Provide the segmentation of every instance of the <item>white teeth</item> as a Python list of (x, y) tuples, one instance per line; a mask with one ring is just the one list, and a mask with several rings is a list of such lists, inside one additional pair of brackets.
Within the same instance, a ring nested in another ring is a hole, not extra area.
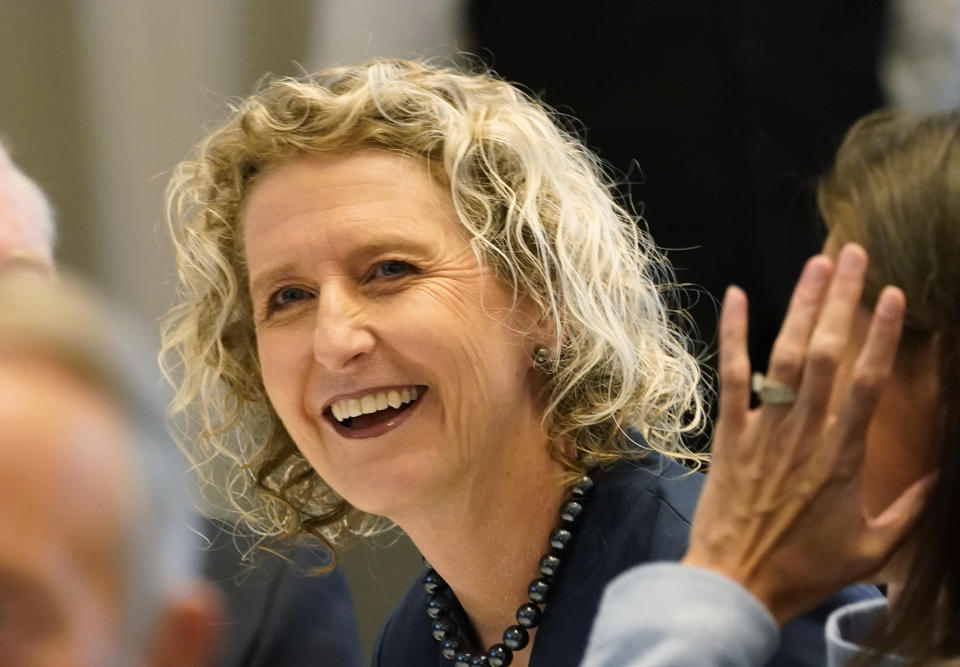
[(400, 394), (395, 390), (390, 390), (387, 394), (387, 400), (390, 407), (397, 408), (402, 404)]
[(360, 416), (362, 414), (371, 414), (389, 407), (398, 408), (402, 405), (416, 401), (420, 395), (419, 387), (412, 386), (400, 389), (393, 389), (363, 396), (358, 399), (345, 399), (331, 404), (330, 408), (334, 418), (341, 422), (348, 418)]

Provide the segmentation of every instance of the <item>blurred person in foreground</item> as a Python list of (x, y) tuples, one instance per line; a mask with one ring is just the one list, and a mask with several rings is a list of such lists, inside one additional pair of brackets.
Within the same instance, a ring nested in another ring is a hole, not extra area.
[(0, 541), (0, 664), (9, 667), (198, 667), (212, 664), (221, 606), (216, 592), (200, 578), (197, 538), (189, 529), (190, 508), (181, 484), (182, 460), (165, 433), (152, 364), (131, 352), (119, 329), (96, 300), (73, 283), (36, 272), (0, 267)]
[[(960, 664), (960, 467), (960, 112), (924, 116), (901, 112), (875, 112), (852, 126), (818, 192), (819, 208), (830, 232), (823, 253), (809, 262), (771, 356), (769, 379), (787, 388), (786, 401), (747, 411), (749, 366), (746, 354), (746, 297), (735, 287), (728, 292), (721, 324), (721, 425), (714, 440), (715, 458), (692, 529), (691, 544), (683, 563), (634, 569), (610, 585), (595, 629), (586, 666), (763, 665), (777, 646), (779, 625), (846, 583), (867, 576), (888, 585), (889, 598), (848, 605), (832, 613), (827, 626), (828, 665)], [(738, 431), (761, 428), (775, 418), (781, 433), (808, 432), (808, 438), (782, 438), (776, 446), (754, 449), (739, 446)], [(858, 414), (856, 436), (842, 449), (819, 434), (844, 421), (844, 414)], [(835, 388), (808, 388), (818, 365), (835, 377)], [(857, 243), (870, 255), (850, 256), (843, 245)], [(896, 537), (915, 515), (916, 522), (902, 544)], [(830, 260), (840, 254), (829, 292)]]
[[(342, 572), (338, 569), (321, 578), (307, 578), (305, 573), (326, 563), (311, 550), (303, 548), (289, 550), (283, 558), (263, 556), (255, 574), (241, 561), (238, 546), (249, 540), (227, 522), (204, 519), (194, 526), (209, 542), (209, 547), (201, 556), (202, 573), (219, 588), (226, 606), (217, 618), (222, 631), (216, 654), (218, 667), (305, 667), (312, 664), (316, 653), (321, 652), (340, 667), (350, 667), (361, 664), (362, 658), (352, 599)], [(42, 190), (14, 164), (4, 146), (0, 143), (0, 270), (21, 267), (48, 273), (54, 269), (54, 245), (56, 226), (53, 210)], [(154, 377), (149, 365), (138, 368), (147, 377)], [(170, 485), (171, 492), (181, 493), (180, 486)]]
[[(202, 461), (231, 466), (223, 485), (257, 531), (269, 539), (321, 534), (336, 545), (398, 524), (430, 563), (383, 626), (373, 658), (377, 666), (448, 665), (579, 665), (605, 583), (637, 563), (682, 558), (702, 478), (680, 463), (696, 459), (683, 440), (703, 424), (700, 367), (673, 312), (676, 293), (669, 265), (631, 215), (619, 205), (597, 159), (539, 103), (487, 72), (464, 73), (419, 62), (382, 60), (330, 69), (302, 79), (277, 79), (238, 104), (175, 173), (170, 186), (171, 220), (180, 277), (180, 297), (165, 330), (165, 346), (179, 382), (173, 409), (194, 425), (184, 446)], [(879, 595), (874, 587), (850, 588), (786, 626), (774, 665), (820, 665), (825, 657), (822, 622), (836, 605)], [(772, 429), (742, 435), (755, 444), (775, 444), (782, 434)]]

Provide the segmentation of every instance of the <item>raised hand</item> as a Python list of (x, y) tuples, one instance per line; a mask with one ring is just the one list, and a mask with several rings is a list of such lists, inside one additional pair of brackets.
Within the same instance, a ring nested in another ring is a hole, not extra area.
[(866, 341), (856, 360), (850, 389), (836, 418), (830, 417), (828, 409), (838, 366), (848, 346), (852, 323), (859, 304), (867, 263), (866, 252), (852, 243), (841, 250), (835, 264), (823, 254), (809, 260), (796, 287), (770, 358), (766, 381), (773, 401), (750, 410), (750, 366), (747, 351), (747, 301), (745, 293), (733, 286), (727, 291), (720, 326), (720, 405), (713, 446), (713, 462), (695, 517), (685, 563), (719, 572), (741, 583), (763, 602), (781, 625), (846, 585), (878, 571), (905, 535), (922, 505), (930, 481), (927, 477), (912, 485), (877, 516), (868, 516), (861, 497), (862, 466), (867, 429), (884, 385), (891, 372), (902, 327), (905, 299), (896, 287), (886, 287), (877, 300)]

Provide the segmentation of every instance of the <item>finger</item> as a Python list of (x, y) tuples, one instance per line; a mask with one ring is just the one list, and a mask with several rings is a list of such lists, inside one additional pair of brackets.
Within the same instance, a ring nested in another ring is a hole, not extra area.
[(907, 537), (921, 515), (928, 498), (938, 479), (938, 473), (934, 471), (917, 480), (908, 487), (878, 516), (868, 520), (866, 528), (870, 533), (871, 541), (869, 548), (875, 558), (882, 559), (878, 566), (887, 561), (897, 546)]
[(767, 379), (795, 388), (799, 382), (809, 339), (822, 304), (826, 288), (833, 270), (832, 260), (823, 255), (817, 255), (808, 260), (795, 288), (781, 329), (774, 343), (768, 365)]
[(737, 287), (730, 285), (725, 294), (719, 329), (720, 356), (719, 363), (720, 389), (718, 413), (718, 421), (735, 432), (743, 428), (749, 407), (750, 393), (749, 383), (750, 371), (750, 363), (747, 347), (748, 317), (748, 301), (745, 293)]
[(855, 244), (847, 244), (841, 249), (824, 304), (810, 340), (803, 372), (803, 381), (797, 401), (806, 411), (808, 421), (819, 423), (822, 419), (831, 393), (836, 369), (847, 348), (852, 322), (860, 301), (867, 263), (867, 256), (863, 248)]
[(895, 287), (887, 287), (880, 294), (871, 321), (867, 336), (854, 366), (850, 388), (843, 405), (837, 426), (843, 446), (839, 449), (839, 465), (859, 465), (865, 440), (866, 432), (886, 382), (892, 372), (901, 333), (906, 302), (903, 292)]

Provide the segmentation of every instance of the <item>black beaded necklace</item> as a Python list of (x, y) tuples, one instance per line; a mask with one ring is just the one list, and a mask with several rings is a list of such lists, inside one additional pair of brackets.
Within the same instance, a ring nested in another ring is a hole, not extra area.
[(555, 582), (562, 561), (561, 557), (573, 539), (573, 529), (584, 508), (594, 484), (590, 476), (584, 475), (571, 486), (569, 499), (561, 506), (559, 524), (550, 537), (550, 551), (541, 558), (539, 565), (541, 576), (530, 583), (526, 592), (531, 602), (522, 604), (516, 611), (517, 625), (510, 626), (503, 632), (503, 642), (495, 644), (484, 653), (477, 653), (461, 633), (456, 622), (450, 615), (453, 605), (447, 584), (433, 568), (429, 566), (423, 580), (424, 589), (430, 595), (427, 605), (427, 614), (433, 621), (431, 627), (432, 635), (440, 644), (441, 653), (444, 658), (454, 662), (454, 667), (506, 667), (512, 663), (513, 652), (523, 650), (529, 642), (528, 631), (539, 626), (548, 596)]

